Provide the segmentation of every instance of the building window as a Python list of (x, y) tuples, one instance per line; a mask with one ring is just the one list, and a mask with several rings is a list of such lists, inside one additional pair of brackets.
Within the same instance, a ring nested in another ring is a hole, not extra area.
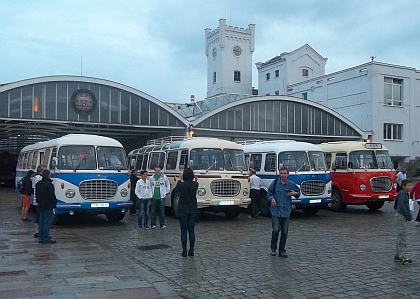
[(384, 123), (384, 134), (383, 138), (385, 139), (392, 140), (402, 140), (402, 124), (394, 124)]
[(267, 81), (270, 80), (270, 73), (266, 73), (266, 79)]
[(384, 79), (384, 103), (388, 105), (401, 106), (402, 104), (402, 85), (403, 81), (402, 79), (398, 79), (386, 77)]
[(279, 91), (275, 91), (275, 95), (279, 95)]
[(302, 69), (302, 76), (304, 77), (308, 77), (309, 76), (309, 72), (308, 69)]
[(213, 72), (213, 83), (216, 83), (216, 72)]
[(236, 82), (240, 82), (241, 80), (241, 75), (240, 71), (234, 71), (234, 81)]
[(302, 99), (307, 100), (307, 92), (303, 92), (305, 93), (302, 93)]
[(275, 70), (275, 77), (278, 78), (279, 76), (279, 70)]

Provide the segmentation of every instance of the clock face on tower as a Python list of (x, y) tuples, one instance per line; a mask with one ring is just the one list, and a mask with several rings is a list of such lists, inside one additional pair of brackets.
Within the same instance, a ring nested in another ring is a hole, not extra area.
[(214, 47), (212, 51), (212, 55), (215, 59), (217, 55), (217, 49)]
[(233, 49), (233, 54), (238, 57), (239, 56), (241, 55), (242, 51), (241, 47), (237, 46), (236, 45)]

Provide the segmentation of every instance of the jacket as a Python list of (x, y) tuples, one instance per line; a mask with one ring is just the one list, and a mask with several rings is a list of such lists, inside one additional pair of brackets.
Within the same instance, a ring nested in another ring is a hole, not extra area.
[[(272, 216), (279, 217), (289, 217), (291, 213), (292, 207), (292, 201), (291, 196), (286, 195), (290, 190), (297, 191), (297, 197), (301, 196), (300, 195), (300, 189), (296, 184), (289, 180), (287, 180), (285, 184), (282, 183), (280, 178), (274, 180), (270, 185), (268, 189), (267, 195), (267, 199), (270, 203), (270, 209)], [(271, 201), (274, 197), (276, 201), (276, 205), (274, 208), (271, 204)]]
[(30, 195), (34, 194), (34, 191), (32, 187), (32, 179), (27, 176), (25, 176), (23, 180), (23, 192), (20, 194)]
[(135, 195), (136, 184), (139, 179), (135, 174), (130, 174), (130, 199), (135, 199), (136, 193)]
[(38, 204), (38, 209), (41, 211), (47, 211), (56, 208), (57, 200), (55, 194), (55, 190), (51, 180), (47, 178), (42, 178), (42, 180), (37, 183), (35, 187), (36, 187), (37, 200)]
[(406, 191), (402, 190), (401, 189), (398, 193), (397, 198), (397, 213), (398, 213), (404, 216), (408, 222), (409, 221), (412, 220), (412, 216), (409, 207), (409, 195)]
[(178, 210), (197, 210), (197, 199), (196, 194), (198, 187), (198, 182), (192, 181), (178, 181), (178, 182), (175, 188), (175, 191), (180, 193)]
[[(166, 194), (170, 193), (170, 184), (168, 179), (166, 175), (161, 174), (160, 179), (157, 181), (160, 185), (160, 195), (161, 199), (165, 198), (166, 196)], [(149, 182), (151, 186), (152, 195), (153, 195), (155, 187), (155, 183), (154, 175), (149, 178)]]
[(141, 179), (139, 179), (136, 184), (135, 187), (135, 195), (136, 195), (138, 199), (151, 199), (153, 195), (150, 182), (149, 180), (144, 181)]

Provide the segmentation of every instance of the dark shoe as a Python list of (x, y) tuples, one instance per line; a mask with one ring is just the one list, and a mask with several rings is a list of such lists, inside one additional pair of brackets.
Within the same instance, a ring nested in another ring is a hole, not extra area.
[(149, 226), (145, 226), (145, 229), (148, 230), (151, 228)]
[(280, 252), (279, 253), (279, 257), (287, 258), (288, 256), (286, 252), (287, 251), (282, 251)]
[(182, 256), (185, 257), (187, 257), (187, 252), (182, 252)]
[(189, 251), (188, 253), (188, 257), (189, 256), (193, 257), (194, 256), (194, 252), (193, 251)]
[(257, 217), (260, 215), (260, 212), (256, 212), (258, 213), (254, 216)]
[(401, 260), (401, 264), (404, 265), (411, 264), (412, 262), (413, 261), (407, 258)]
[(271, 249), (271, 254), (270, 252), (271, 256), (276, 256), (276, 250), (275, 249)]
[(32, 220), (28, 218), (22, 218), (22, 221), (26, 221), (31, 222)]
[(49, 239), (51, 240), (43, 241), (44, 244), (54, 244), (57, 242), (55, 240)]
[(39, 237), (39, 233), (34, 233), (34, 238), (38, 238)]
[(39, 240), (38, 239), (38, 243), (43, 243), (43, 241)]
[(402, 259), (398, 256), (394, 256), (394, 262), (402, 262)]

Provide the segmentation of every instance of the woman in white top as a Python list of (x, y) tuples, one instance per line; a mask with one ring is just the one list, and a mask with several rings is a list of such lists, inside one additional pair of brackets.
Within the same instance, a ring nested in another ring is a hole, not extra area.
[(144, 228), (149, 229), (148, 223), (149, 209), (150, 203), (152, 196), (151, 186), (149, 181), (147, 178), (148, 175), (147, 171), (143, 170), (140, 173), (140, 179), (136, 182), (135, 193), (138, 198), (139, 215), (138, 216), (138, 228), (142, 230), (142, 221), (143, 211), (145, 215), (144, 218)]

